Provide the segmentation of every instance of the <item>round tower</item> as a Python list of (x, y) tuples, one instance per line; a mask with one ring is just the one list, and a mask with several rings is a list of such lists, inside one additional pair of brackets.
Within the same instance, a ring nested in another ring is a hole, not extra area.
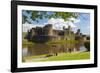
[(52, 26), (51, 24), (47, 24), (44, 28), (45, 35), (53, 35), (53, 31)]

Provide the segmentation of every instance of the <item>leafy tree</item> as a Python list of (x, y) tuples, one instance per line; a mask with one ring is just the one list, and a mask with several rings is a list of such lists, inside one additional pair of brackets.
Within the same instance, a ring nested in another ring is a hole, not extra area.
[[(28, 10), (23, 10), (24, 13), (24, 11), (28, 14), (31, 14), (30, 19), (32, 19), (34, 21), (40, 22), (38, 21), (46, 18), (50, 19), (51, 18), (61, 18), (65, 20), (66, 21), (68, 21), (68, 18), (74, 17), (72, 18), (77, 18), (79, 14), (74, 12), (57, 12), (43, 11), (34, 11)], [(22, 17), (22, 23), (28, 22), (29, 23), (30, 23), (29, 20), (27, 20), (28, 17), (27, 16), (23, 14)], [(72, 20), (72, 22), (73, 22), (73, 21)]]

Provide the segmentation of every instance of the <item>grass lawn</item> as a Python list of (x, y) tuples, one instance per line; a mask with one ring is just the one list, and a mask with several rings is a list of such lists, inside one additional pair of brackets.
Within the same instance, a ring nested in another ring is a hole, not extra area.
[(47, 43), (48, 45), (51, 44), (49, 45), (54, 44), (63, 44), (61, 45), (68, 44), (74, 44), (80, 42), (76, 40), (57, 40), (55, 41), (48, 41)]
[[(34, 56), (32, 57), (31, 55), (30, 57), (24, 57), (24, 60), (25, 62), (63, 61), (64, 60), (65, 61), (65, 60), (82, 60), (82, 59), (90, 59), (90, 52), (77, 52), (77, 53), (59, 53), (58, 56), (51, 56), (52, 57), (42, 58), (42, 59), (39, 59), (40, 57), (42, 57), (42, 56)], [(44, 56), (44, 55), (43, 56)]]

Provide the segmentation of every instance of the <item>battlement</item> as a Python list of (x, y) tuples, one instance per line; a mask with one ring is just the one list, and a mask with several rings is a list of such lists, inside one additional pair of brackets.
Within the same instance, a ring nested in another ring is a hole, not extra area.
[[(62, 29), (64, 30), (54, 30), (52, 24), (48, 24), (43, 27), (36, 27), (29, 30), (27, 34), (27, 39), (30, 40), (35, 41), (33, 40), (41, 42), (40, 41), (56, 40), (73, 40), (81, 38), (80, 39), (83, 37), (82, 34), (81, 32), (80, 34), (80, 30), (79, 28), (75, 34), (73, 31), (72, 31), (70, 26), (69, 25), (67, 29), (65, 28)], [(84, 38), (85, 38), (85, 37), (84, 36)]]

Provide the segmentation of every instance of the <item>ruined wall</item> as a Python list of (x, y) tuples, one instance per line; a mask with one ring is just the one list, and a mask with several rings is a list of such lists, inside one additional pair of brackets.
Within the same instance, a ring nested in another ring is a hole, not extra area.
[(28, 31), (28, 39), (40, 41), (44, 41), (48, 40), (46, 41), (51, 40), (55, 41), (58, 40), (76, 40), (85, 39), (85, 37), (82, 38), (82, 33), (81, 35), (80, 30), (79, 28), (75, 34), (73, 31), (72, 32), (70, 25), (66, 30), (65, 28), (62, 30), (54, 30), (52, 25), (51, 24), (47, 24), (49, 25), (45, 25), (42, 29), (42, 27), (38, 27), (30, 29), (30, 31)]

